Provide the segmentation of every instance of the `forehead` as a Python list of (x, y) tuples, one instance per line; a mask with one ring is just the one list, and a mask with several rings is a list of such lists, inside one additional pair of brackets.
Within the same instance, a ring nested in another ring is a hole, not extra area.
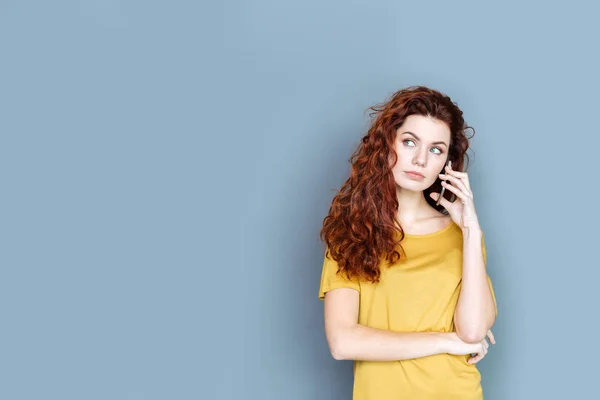
[(401, 134), (409, 130), (423, 140), (435, 141), (440, 140), (448, 141), (450, 137), (450, 130), (446, 123), (440, 120), (431, 117), (419, 115), (410, 115), (398, 129), (396, 133)]

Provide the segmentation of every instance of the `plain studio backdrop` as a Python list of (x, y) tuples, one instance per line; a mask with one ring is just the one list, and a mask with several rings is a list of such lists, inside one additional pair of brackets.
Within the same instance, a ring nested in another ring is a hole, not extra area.
[(589, 398), (597, 393), (595, 368), (600, 354), (594, 340), (598, 325), (598, 207), (599, 104), (598, 7), (591, 2), (506, 2), (298, 1), (248, 0), (244, 1), (35, 0), (0, 2), (1, 262), (0, 399), (118, 400), (183, 399), (349, 400), (352, 389), (352, 361), (334, 361), (328, 350), (323, 329), (323, 303), (317, 298), (324, 248), (317, 235), (333, 196), (349, 174), (349, 157), (368, 128), (366, 109), (405, 86), (423, 84), (447, 93), (464, 111), (467, 122), (475, 128), (469, 173), (488, 252), (488, 268), (498, 298), (499, 316), (493, 329), (497, 342), (479, 365), (486, 400)]

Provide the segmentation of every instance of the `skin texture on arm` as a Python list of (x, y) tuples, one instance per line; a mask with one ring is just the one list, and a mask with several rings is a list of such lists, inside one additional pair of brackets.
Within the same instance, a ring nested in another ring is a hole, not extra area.
[(460, 339), (469, 343), (475, 343), (486, 337), (488, 331), (494, 324), (496, 317), (496, 310), (488, 280), (482, 246), (482, 232), (478, 229), (464, 229), (463, 234), (463, 263), (462, 284), (458, 302), (454, 314), (454, 320), (457, 333)]
[[(461, 227), (463, 236), (463, 255), (462, 284), (458, 302), (454, 314), (454, 322), (458, 336), (465, 342), (474, 343), (484, 339), (495, 320), (497, 311), (487, 275), (483, 235), (474, 204), (473, 194), (467, 172), (454, 171), (451, 167), (446, 166), (444, 174), (438, 176), (447, 181), (442, 182), (442, 186), (456, 195), (458, 200), (451, 202), (443, 198), (440, 203), (445, 207), (455, 223)], [(432, 194), (432, 198), (437, 199), (439, 194)]]
[(325, 333), (332, 356), (337, 360), (391, 361), (418, 358), (436, 354), (449, 352), (452, 344), (452, 333), (444, 332), (397, 332), (364, 326), (358, 323), (359, 301), (359, 291), (345, 287), (326, 292), (324, 302)]

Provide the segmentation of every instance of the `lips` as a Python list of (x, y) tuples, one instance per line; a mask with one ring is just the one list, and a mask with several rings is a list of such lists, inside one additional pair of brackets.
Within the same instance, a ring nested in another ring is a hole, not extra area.
[(406, 174), (410, 177), (416, 179), (422, 179), (425, 177), (422, 174), (415, 171), (405, 171)]

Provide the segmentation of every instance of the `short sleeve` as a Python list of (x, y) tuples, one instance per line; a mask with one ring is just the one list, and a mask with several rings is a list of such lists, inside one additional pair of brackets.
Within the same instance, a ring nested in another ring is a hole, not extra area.
[(323, 263), (322, 270), (319, 293), (319, 299), (323, 300), (327, 291), (338, 288), (349, 288), (354, 289), (360, 292), (360, 285), (358, 281), (348, 279), (344, 273), (337, 273), (338, 267), (338, 263), (334, 260), (328, 257), (326, 251)]
[[(496, 298), (491, 279), (489, 275), (489, 273), (487, 276), (494, 303), (495, 307), (495, 315), (498, 316), (498, 307)], [(482, 233), (482, 247), (484, 262), (487, 265), (486, 247), (485, 245), (484, 236)]]

